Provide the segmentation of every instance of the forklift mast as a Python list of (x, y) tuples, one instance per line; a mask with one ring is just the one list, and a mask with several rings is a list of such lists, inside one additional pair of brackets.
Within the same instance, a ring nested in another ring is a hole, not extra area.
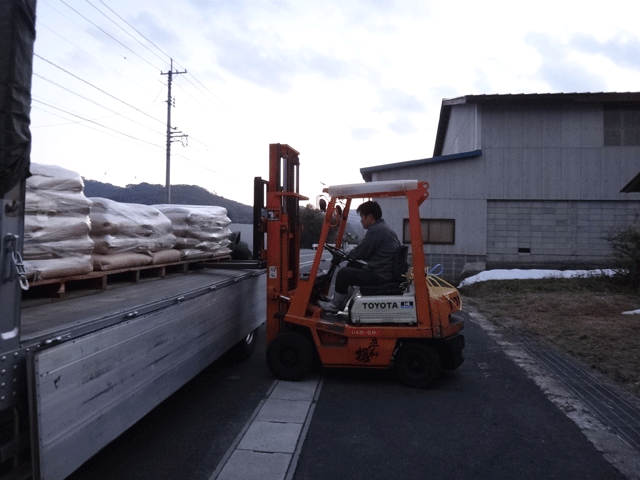
[[(267, 265), (267, 340), (270, 341), (278, 333), (278, 325), (273, 323), (283, 318), (287, 311), (290, 298), (297, 288), (300, 276), (300, 247), (301, 227), (299, 217), (299, 201), (309, 199), (299, 194), (299, 153), (288, 145), (278, 144), (270, 144), (269, 179), (266, 185), (266, 226), (262, 225), (267, 234), (266, 257)], [(264, 250), (262, 256), (266, 256)]]

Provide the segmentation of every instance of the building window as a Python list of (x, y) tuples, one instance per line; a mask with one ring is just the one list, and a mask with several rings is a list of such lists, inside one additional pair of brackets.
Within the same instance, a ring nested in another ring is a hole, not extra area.
[[(447, 245), (453, 245), (455, 242), (455, 219), (421, 219), (421, 226), (423, 241), (424, 244)], [(410, 233), (409, 219), (404, 219), (403, 224), (403, 243), (409, 244), (411, 240)]]
[(604, 105), (604, 146), (640, 146), (640, 107), (636, 106)]

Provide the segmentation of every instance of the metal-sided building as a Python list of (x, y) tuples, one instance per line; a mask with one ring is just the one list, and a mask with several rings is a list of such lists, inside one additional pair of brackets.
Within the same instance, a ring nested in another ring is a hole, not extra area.
[[(640, 223), (640, 194), (629, 187), (640, 170), (640, 92), (627, 93), (578, 93), (499, 95), (473, 95), (443, 100), (433, 156), (425, 159), (362, 168), (361, 173), (365, 181), (416, 179), (430, 182), (430, 197), (421, 207), (427, 265), (442, 264), (445, 278), (456, 281), (466, 274), (494, 268), (597, 268), (610, 265), (612, 258), (607, 237), (621, 228)], [(406, 207), (391, 199), (381, 202), (386, 221), (408, 241)]]

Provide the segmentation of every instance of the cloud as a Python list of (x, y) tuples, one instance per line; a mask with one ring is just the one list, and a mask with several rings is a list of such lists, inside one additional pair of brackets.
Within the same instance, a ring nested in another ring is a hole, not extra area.
[(301, 57), (301, 64), (304, 68), (300, 69), (302, 73), (314, 73), (328, 79), (336, 80), (346, 78), (351, 74), (352, 68), (350, 62), (345, 60), (328, 55), (315, 52), (311, 50), (307, 49), (298, 56)]
[(598, 41), (595, 36), (582, 33), (573, 36), (569, 42), (570, 46), (583, 53), (595, 55), (601, 55), (620, 67), (636, 70), (640, 70), (640, 39), (627, 37), (620, 34), (613, 38), (603, 41)]
[(143, 11), (131, 19), (131, 23), (147, 37), (153, 39), (153, 42), (165, 51), (172, 52), (187, 52), (188, 50), (185, 46), (180, 36), (171, 28), (167, 26), (157, 17), (147, 11)]
[(607, 90), (607, 83), (604, 76), (594, 72), (586, 63), (575, 58), (571, 42), (563, 42), (552, 36), (542, 33), (529, 33), (524, 36), (526, 44), (536, 49), (541, 58), (541, 63), (536, 73), (537, 77), (548, 85), (550, 92), (594, 92)]
[(424, 103), (414, 95), (410, 94), (398, 89), (384, 89), (380, 91), (380, 97), (381, 107), (376, 111), (383, 111), (421, 112), (424, 111), (425, 107)]
[(399, 116), (394, 120), (387, 125), (390, 130), (395, 133), (399, 135), (407, 135), (412, 134), (417, 132), (417, 129), (414, 123), (405, 116)]
[(328, 80), (338, 80), (350, 76), (353, 68), (350, 62), (337, 56), (319, 52), (310, 47), (296, 48), (291, 48), (275, 34), (267, 32), (234, 32), (228, 30), (209, 36), (217, 48), (217, 64), (235, 76), (278, 93), (283, 93), (289, 91), (299, 75), (317, 75)]
[(378, 133), (378, 130), (373, 128), (353, 128), (351, 131), (351, 137), (355, 140), (364, 141), (368, 141), (375, 137)]
[(233, 75), (250, 82), (281, 93), (290, 89), (293, 83), (293, 76), (295, 72), (294, 66), (289, 55), (284, 52), (265, 48), (263, 43), (250, 38), (243, 38), (227, 31), (225, 36), (216, 35), (216, 43), (218, 48), (217, 59), (217, 64)]

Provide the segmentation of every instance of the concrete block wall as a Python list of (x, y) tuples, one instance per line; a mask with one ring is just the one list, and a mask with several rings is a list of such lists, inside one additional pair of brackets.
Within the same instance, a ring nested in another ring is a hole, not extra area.
[(640, 201), (489, 201), (487, 205), (487, 268), (530, 268), (535, 267), (542, 268), (557, 267), (568, 268), (574, 266), (597, 268), (609, 264), (611, 260), (611, 252), (607, 238), (621, 228), (640, 223)]

